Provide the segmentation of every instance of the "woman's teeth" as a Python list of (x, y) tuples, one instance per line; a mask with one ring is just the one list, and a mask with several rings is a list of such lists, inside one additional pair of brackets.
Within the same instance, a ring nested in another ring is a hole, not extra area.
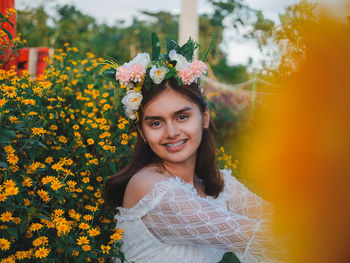
[(186, 142), (185, 138), (184, 140), (182, 140), (174, 144), (166, 144), (167, 147), (171, 147), (172, 148), (177, 147)]

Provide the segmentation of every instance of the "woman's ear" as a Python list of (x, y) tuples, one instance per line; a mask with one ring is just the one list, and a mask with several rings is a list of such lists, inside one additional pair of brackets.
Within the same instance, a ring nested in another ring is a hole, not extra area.
[(208, 129), (209, 128), (210, 118), (210, 113), (208, 108), (207, 107), (203, 115), (203, 127), (204, 129)]
[(137, 125), (137, 129), (140, 135), (146, 144), (147, 142), (147, 141), (142, 130), (143, 129), (139, 127), (141, 126)]

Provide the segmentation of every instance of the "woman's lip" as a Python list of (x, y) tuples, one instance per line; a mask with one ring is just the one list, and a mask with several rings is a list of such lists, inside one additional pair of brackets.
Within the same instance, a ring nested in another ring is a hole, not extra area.
[[(174, 147), (170, 147), (166, 145), (168, 144), (164, 144), (165, 147), (168, 152), (177, 152), (181, 150), (185, 145), (188, 140), (186, 139), (181, 140), (180, 141), (184, 141), (183, 143), (178, 146)], [(175, 142), (178, 143), (179, 141)]]

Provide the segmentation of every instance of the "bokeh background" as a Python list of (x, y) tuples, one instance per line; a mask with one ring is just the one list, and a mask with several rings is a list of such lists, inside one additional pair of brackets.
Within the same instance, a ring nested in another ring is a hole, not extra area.
[[(126, 165), (132, 150), (136, 134), (130, 131), (128, 120), (122, 117), (122, 110), (118, 102), (118, 88), (102, 77), (104, 57), (113, 57), (122, 63), (131, 59), (139, 52), (150, 52), (150, 32), (156, 32), (165, 46), (165, 38), (179, 40), (179, 20), (182, 10), (181, 1), (144, 1), (102, 1), (97, 5), (91, 1), (5, 1), (1, 2), (0, 139), (0, 262), (35, 262), (40, 259), (49, 262), (111, 262), (115, 257), (124, 259), (120, 249), (123, 229), (115, 229), (114, 212), (103, 203), (103, 185), (108, 177)], [(349, 78), (349, 6), (346, 1), (284, 1), (277, 4), (272, 1), (210, 0), (197, 2), (199, 54), (208, 46), (213, 32), (217, 33), (217, 40), (208, 60), (209, 68), (208, 76), (202, 82), (217, 129), (217, 160), (220, 168), (228, 168), (253, 191), (276, 204), (276, 232), (285, 236), (291, 262), (350, 262), (348, 251), (349, 243), (350, 202), (349, 187)]]

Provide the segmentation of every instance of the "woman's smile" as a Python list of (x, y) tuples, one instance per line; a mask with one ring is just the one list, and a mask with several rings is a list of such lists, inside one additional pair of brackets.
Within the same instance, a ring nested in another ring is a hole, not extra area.
[(170, 143), (162, 144), (166, 147), (167, 151), (171, 152), (175, 152), (180, 151), (184, 146), (185, 148), (185, 145), (188, 139), (184, 139), (180, 140), (174, 143)]

